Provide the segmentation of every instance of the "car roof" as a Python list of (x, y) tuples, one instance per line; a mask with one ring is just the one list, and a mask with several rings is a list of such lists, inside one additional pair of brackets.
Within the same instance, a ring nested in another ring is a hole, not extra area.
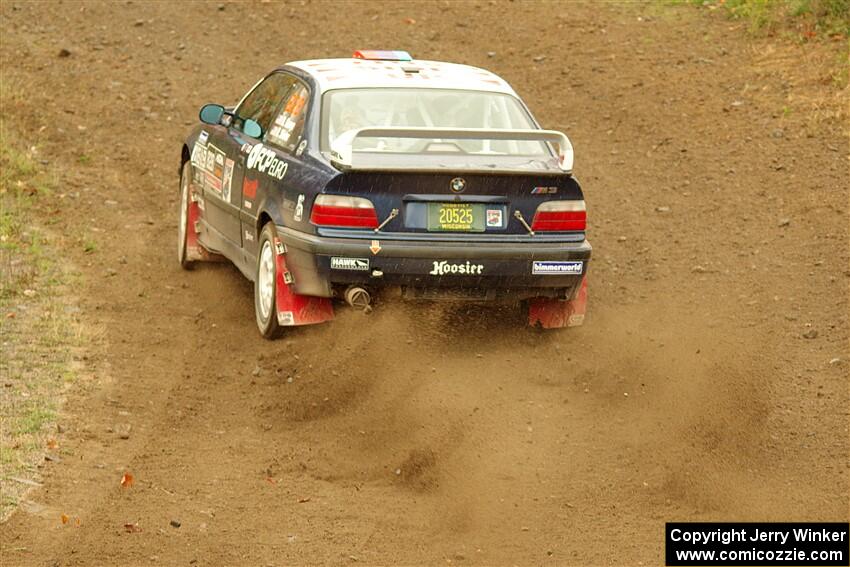
[(469, 90), (495, 92), (517, 96), (508, 83), (498, 76), (486, 70), (461, 64), (421, 60), (403, 61), (374, 60), (354, 58), (339, 58), (298, 61), (289, 63), (286, 66), (294, 67), (312, 76), (321, 92), (336, 89), (401, 87)]

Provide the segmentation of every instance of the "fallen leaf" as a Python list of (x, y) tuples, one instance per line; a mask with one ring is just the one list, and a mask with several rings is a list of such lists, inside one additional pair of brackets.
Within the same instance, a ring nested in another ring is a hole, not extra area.
[(68, 523), (69, 519), (69, 518), (65, 513), (61, 514), (61, 521), (63, 525)]
[(123, 477), (122, 475), (121, 483), (120, 483), (123, 488), (128, 488), (132, 486), (134, 481), (133, 475), (129, 473), (124, 473)]
[(76, 517), (74, 523), (76, 527), (80, 527), (81, 525), (81, 519), (78, 517)]
[(48, 439), (46, 444), (47, 448), (53, 450), (58, 448), (58, 443), (55, 439), (49, 438), (51, 439)]

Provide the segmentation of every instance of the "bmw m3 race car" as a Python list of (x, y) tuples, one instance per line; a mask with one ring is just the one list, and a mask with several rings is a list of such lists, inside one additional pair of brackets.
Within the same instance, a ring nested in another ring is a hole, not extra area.
[(188, 269), (194, 262), (226, 257), (254, 284), (256, 322), (263, 337), (272, 338), (282, 326), (313, 324), (332, 319), (335, 299), (368, 311), (374, 296), (393, 287), (406, 299), (520, 302), (528, 307), (529, 324), (550, 328), (581, 325), (586, 309), (586, 274), (592, 249), (585, 236), (586, 212), (582, 189), (573, 174), (573, 148), (565, 133), (542, 129), (513, 89), (501, 78), (485, 70), (459, 64), (414, 60), (404, 51), (357, 51), (352, 58), (299, 61), (281, 66), (256, 83), (235, 107), (207, 104), (181, 150), (178, 261)]

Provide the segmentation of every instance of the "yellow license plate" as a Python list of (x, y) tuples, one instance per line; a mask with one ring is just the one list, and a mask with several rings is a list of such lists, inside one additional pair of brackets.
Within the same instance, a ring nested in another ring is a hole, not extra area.
[(452, 231), (483, 232), (485, 223), (484, 205), (468, 203), (430, 203), (428, 209), (428, 231)]

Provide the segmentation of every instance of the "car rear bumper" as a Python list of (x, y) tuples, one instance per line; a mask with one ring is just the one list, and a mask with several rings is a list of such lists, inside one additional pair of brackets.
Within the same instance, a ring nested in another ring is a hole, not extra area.
[(381, 234), (367, 235), (363, 234), (356, 238), (309, 234), (278, 226), (278, 233), (286, 248), (287, 266), (292, 273), (296, 294), (332, 297), (334, 285), (360, 285), (369, 287), (400, 286), (415, 288), (455, 288), (494, 289), (506, 293), (515, 292), (525, 296), (534, 296), (537, 289), (541, 296), (572, 297), (587, 271), (592, 249), (587, 240), (569, 242), (554, 240), (552, 236), (509, 241), (494, 239), (473, 241), (428, 239), (428, 235), (405, 234), (403, 239)]

